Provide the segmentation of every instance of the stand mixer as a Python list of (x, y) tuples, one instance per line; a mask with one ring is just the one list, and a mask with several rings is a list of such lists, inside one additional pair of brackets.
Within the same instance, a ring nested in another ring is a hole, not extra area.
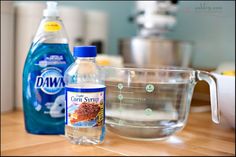
[(190, 65), (190, 61), (192, 49), (192, 43), (185, 41), (166, 39), (165, 34), (169, 32), (176, 23), (175, 13), (177, 12), (177, 1), (136, 1), (136, 9), (135, 13), (128, 19), (132, 22), (136, 23), (138, 29), (137, 36), (130, 38), (124, 38), (119, 40), (119, 53), (123, 56), (125, 64), (131, 64), (139, 67), (160, 65), (188, 67)]

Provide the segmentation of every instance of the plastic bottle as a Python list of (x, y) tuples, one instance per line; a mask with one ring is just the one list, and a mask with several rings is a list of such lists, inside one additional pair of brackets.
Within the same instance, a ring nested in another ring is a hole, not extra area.
[(64, 28), (63, 24), (59, 16), (56, 2), (47, 2), (47, 7), (43, 13), (44, 16), (40, 24), (29, 51), (25, 63), (23, 73), (23, 107), (24, 111), (25, 127), (27, 132), (35, 134), (64, 134), (64, 115), (65, 110), (64, 107), (65, 101), (64, 88), (65, 84), (63, 79), (64, 73), (67, 68), (74, 60), (69, 50), (68, 41)]
[(99, 144), (104, 140), (105, 132), (105, 87), (104, 82), (101, 81), (103, 76), (100, 70), (97, 66), (95, 61), (96, 53), (96, 46), (78, 46), (74, 48), (74, 57), (76, 57), (76, 61), (69, 67), (65, 73), (64, 80), (65, 80), (66, 96), (66, 105), (65, 130), (65, 134), (71, 143), (78, 144), (86, 145), (91, 144)]

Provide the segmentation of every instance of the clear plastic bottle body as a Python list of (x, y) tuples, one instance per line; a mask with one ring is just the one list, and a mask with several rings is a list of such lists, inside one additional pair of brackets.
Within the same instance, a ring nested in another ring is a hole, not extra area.
[[(99, 68), (96, 64), (95, 61), (95, 57), (78, 57), (75, 62), (75, 63), (70, 66), (65, 73), (64, 78), (66, 90), (68, 88), (73, 88), (81, 90), (85, 89), (104, 88), (105, 88), (104, 83), (101, 79), (102, 75)], [(104, 118), (102, 125), (98, 126), (91, 127), (87, 127), (81, 126), (83, 127), (70, 126), (66, 121), (65, 128), (65, 135), (69, 140), (71, 143), (84, 145), (99, 144), (103, 142), (105, 134), (105, 105), (104, 103), (103, 116), (103, 120)], [(67, 95), (65, 99), (69, 99)], [(67, 110), (68, 110), (68, 103), (66, 109)], [(104, 97), (105, 98), (105, 94)]]

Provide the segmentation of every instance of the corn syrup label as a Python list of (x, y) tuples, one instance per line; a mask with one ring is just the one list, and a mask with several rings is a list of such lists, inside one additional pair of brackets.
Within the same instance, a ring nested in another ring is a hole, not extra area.
[(47, 32), (55, 32), (61, 30), (61, 25), (57, 22), (51, 21), (49, 22), (45, 22), (44, 25), (44, 31)]
[(105, 124), (105, 87), (99, 88), (72, 88), (66, 87), (66, 111), (65, 124), (70, 126), (79, 127), (94, 127), (101, 126)]

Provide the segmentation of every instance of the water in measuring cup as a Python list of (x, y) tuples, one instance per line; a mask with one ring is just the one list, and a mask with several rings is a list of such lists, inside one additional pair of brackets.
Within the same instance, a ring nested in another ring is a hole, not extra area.
[(144, 140), (153, 139), (160, 139), (165, 138), (173, 134), (184, 126), (187, 120), (187, 116), (188, 116), (193, 89), (193, 84), (187, 83), (158, 83), (154, 84), (136, 83), (127, 84), (118, 82), (106, 82), (107, 90), (108, 96), (107, 94), (106, 114), (106, 118), (107, 128), (112, 131), (122, 136), (131, 138), (146, 139)]

